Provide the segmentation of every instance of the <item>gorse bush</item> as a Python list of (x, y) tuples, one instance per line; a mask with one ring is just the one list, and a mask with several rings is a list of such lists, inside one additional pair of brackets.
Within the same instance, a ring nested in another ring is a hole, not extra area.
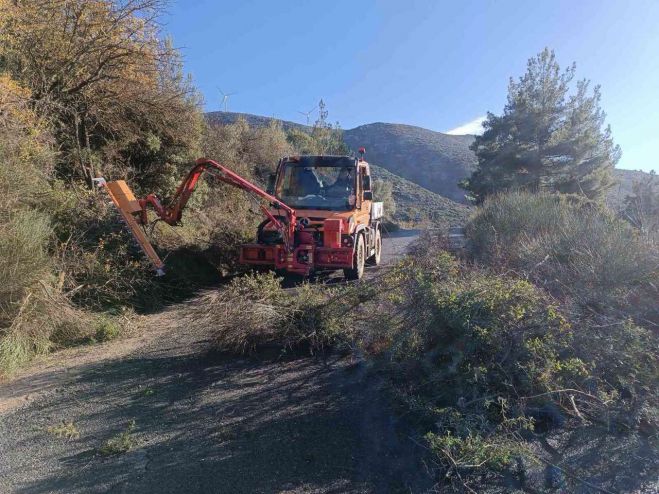
[[(577, 358), (561, 352), (571, 344), (572, 328), (553, 300), (549, 296), (526, 281), (510, 277), (498, 277), (460, 266), (449, 254), (443, 252), (433, 259), (404, 261), (386, 276), (387, 293), (376, 298), (385, 313), (394, 315), (387, 327), (379, 331), (369, 331), (363, 341), (370, 353), (379, 354), (411, 372), (431, 373), (436, 388), (446, 402), (455, 404), (461, 399), (470, 402), (488, 394), (515, 395), (530, 395), (547, 391), (551, 385), (562, 385), (579, 378), (585, 373), (585, 365)], [(417, 361), (414, 366), (408, 367), (410, 361)]]
[(423, 248), (421, 256), (403, 261), (377, 281), (379, 287), (364, 311), (388, 315), (386, 326), (374, 321), (359, 333), (358, 344), (370, 356), (390, 370), (391, 381), (398, 398), (419, 419), (421, 432), (439, 464), (448, 471), (448, 475), (469, 477), (469, 472), (479, 475), (491, 469), (506, 469), (520, 451), (519, 435), (534, 424), (518, 398), (547, 392), (553, 386), (575, 377), (580, 379), (584, 364), (560, 352), (569, 344), (571, 328), (550, 297), (522, 279), (496, 277), (461, 266), (449, 253)]
[(656, 331), (659, 318), (657, 303), (659, 299), (659, 251), (651, 239), (600, 206), (574, 197), (543, 194), (513, 193), (494, 197), (486, 201), (472, 218), (467, 228), (473, 259), (492, 267), (498, 272), (512, 272), (545, 288), (558, 297), (576, 329), (573, 344), (590, 370), (612, 385), (609, 392), (630, 397), (649, 396), (647, 387), (657, 370)]

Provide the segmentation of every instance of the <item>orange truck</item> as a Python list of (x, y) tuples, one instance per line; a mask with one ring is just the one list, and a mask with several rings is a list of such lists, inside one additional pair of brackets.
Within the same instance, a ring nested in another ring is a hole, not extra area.
[(355, 280), (362, 278), (366, 264), (380, 264), (382, 245), (381, 221), (383, 214), (383, 204), (373, 200), (372, 180), (369, 165), (364, 158), (364, 149), (360, 148), (359, 157), (311, 155), (285, 157), (281, 159), (266, 191), (220, 164), (207, 158), (200, 158), (178, 188), (170, 204), (166, 206), (153, 194), (138, 200), (124, 181), (106, 182), (103, 178), (96, 179), (98, 184), (106, 190), (136, 240), (159, 274), (164, 274), (165, 266), (141, 228), (149, 222), (148, 210), (153, 210), (157, 218), (171, 225), (180, 223), (183, 210), (202, 175), (207, 173), (228, 184), (240, 188), (262, 199), (261, 209), (265, 218), (258, 226), (255, 241), (240, 247), (240, 263), (247, 265), (271, 268), (282, 274), (288, 273), (307, 276), (314, 272), (342, 269), (347, 279)]

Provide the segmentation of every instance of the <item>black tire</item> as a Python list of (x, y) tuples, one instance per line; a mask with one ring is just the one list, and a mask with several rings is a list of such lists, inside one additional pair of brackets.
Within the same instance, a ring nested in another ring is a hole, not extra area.
[(367, 259), (366, 264), (373, 266), (378, 266), (381, 262), (382, 244), (382, 240), (380, 228), (376, 230), (374, 246), (375, 252), (372, 256)]
[(365, 262), (365, 255), (366, 255), (363, 235), (359, 234), (356, 239), (355, 251), (353, 258), (353, 268), (348, 269), (344, 269), (344, 275), (347, 280), (358, 280), (363, 277)]
[[(270, 219), (268, 217), (258, 225), (257, 230), (257, 243), (262, 244), (269, 245), (273, 245), (283, 243), (283, 240), (280, 232), (276, 231), (267, 230), (263, 229), (270, 223)], [(286, 219), (280, 216), (275, 216), (278, 220), (285, 223)]]

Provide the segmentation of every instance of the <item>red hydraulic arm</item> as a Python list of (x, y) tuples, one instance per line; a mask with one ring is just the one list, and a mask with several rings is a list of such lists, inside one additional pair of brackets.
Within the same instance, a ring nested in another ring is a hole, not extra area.
[(210, 159), (200, 158), (177, 189), (172, 201), (169, 206), (163, 206), (158, 197), (152, 194), (138, 200), (123, 179), (107, 183), (103, 177), (94, 179), (98, 186), (104, 188), (114, 204), (118, 209), (124, 222), (143, 251), (152, 263), (158, 275), (164, 274), (164, 264), (151, 244), (140, 226), (148, 224), (147, 206), (151, 206), (159, 218), (171, 225), (175, 225), (180, 222), (183, 210), (190, 198), (201, 176), (205, 172), (211, 173), (218, 179), (228, 184), (254, 194), (267, 201), (272, 208), (284, 212), (286, 220), (282, 221), (280, 215), (274, 216), (267, 206), (261, 205), (261, 210), (274, 226), (281, 234), (287, 251), (292, 252), (294, 248), (294, 238), (296, 227), (296, 212), (291, 208), (257, 186), (241, 177), (229, 169)]
[(148, 224), (147, 206), (151, 206), (160, 219), (171, 225), (175, 225), (181, 221), (182, 212), (190, 198), (203, 172), (209, 172), (216, 178), (228, 184), (257, 195), (269, 202), (275, 209), (284, 211), (287, 218), (287, 225), (277, 219), (264, 204), (260, 206), (262, 211), (266, 216), (281, 233), (288, 250), (292, 249), (296, 223), (296, 211), (283, 203), (278, 199), (219, 163), (206, 158), (198, 158), (194, 166), (179, 186), (169, 206), (163, 206), (156, 195), (150, 194), (139, 200), (141, 211), (139, 215), (139, 223)]

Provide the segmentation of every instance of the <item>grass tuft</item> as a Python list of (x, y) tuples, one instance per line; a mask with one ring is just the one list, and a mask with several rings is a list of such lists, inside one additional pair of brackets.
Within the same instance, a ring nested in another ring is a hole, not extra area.
[(116, 321), (109, 317), (105, 316), (97, 318), (94, 335), (94, 339), (98, 342), (105, 342), (113, 340), (119, 337), (122, 332), (122, 327)]
[(115, 436), (107, 440), (99, 450), (99, 453), (104, 456), (113, 456), (125, 453), (133, 449), (137, 443), (133, 433), (137, 423), (132, 419), (127, 425), (126, 429)]
[(48, 433), (56, 437), (60, 438), (64, 438), (68, 440), (76, 439), (80, 437), (80, 433), (74, 423), (69, 421), (62, 421), (62, 423), (52, 426), (51, 426), (46, 429)]

